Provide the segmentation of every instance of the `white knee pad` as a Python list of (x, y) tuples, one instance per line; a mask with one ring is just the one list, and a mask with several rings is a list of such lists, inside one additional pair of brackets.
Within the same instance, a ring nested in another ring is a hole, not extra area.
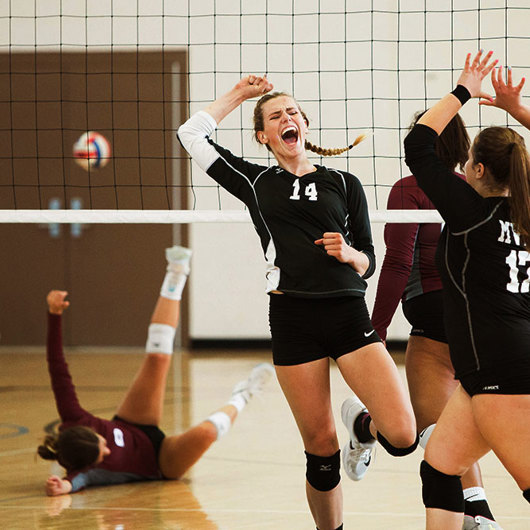
[(217, 441), (228, 432), (231, 426), (231, 421), (229, 416), (224, 412), (218, 411), (209, 416), (206, 421), (211, 422), (215, 427), (217, 431)]
[(148, 336), (146, 346), (146, 353), (161, 353), (170, 355), (173, 353), (174, 337), (175, 339), (176, 328), (165, 324), (151, 323), (148, 329)]

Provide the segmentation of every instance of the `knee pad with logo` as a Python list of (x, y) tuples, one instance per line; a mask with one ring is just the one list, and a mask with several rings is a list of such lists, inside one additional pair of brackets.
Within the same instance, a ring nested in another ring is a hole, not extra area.
[(328, 457), (322, 457), (305, 452), (306, 458), (306, 479), (311, 486), (317, 490), (322, 491), (329, 491), (336, 487), (340, 481), (340, 450), (333, 455)]

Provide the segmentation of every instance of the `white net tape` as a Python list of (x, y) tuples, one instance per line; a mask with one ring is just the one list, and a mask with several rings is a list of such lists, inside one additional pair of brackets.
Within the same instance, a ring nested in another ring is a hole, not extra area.
[[(0, 210), (0, 223), (67, 223), (100, 224), (132, 223), (145, 224), (151, 223), (162, 224), (209, 223), (213, 222), (236, 223), (250, 223), (251, 219), (248, 211), (236, 210), (204, 210), (200, 211), (180, 210), (146, 210), (142, 211), (136, 210)], [(434, 210), (372, 210), (369, 214), (372, 222), (377, 223), (385, 222), (402, 223), (437, 223), (442, 222), (440, 214)]]

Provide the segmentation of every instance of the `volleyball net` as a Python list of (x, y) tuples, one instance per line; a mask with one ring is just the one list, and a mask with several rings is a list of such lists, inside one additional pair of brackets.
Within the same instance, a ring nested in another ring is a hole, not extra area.
[[(220, 188), (189, 159), (176, 140), (175, 131), (185, 119), (234, 86), (246, 73), (266, 74), (276, 88), (293, 94), (309, 118), (311, 143), (333, 148), (347, 146), (361, 133), (368, 133), (367, 139), (352, 150), (328, 159), (309, 153), (310, 160), (354, 173), (363, 184), (373, 222), (431, 222), (439, 219), (437, 212), (386, 211), (386, 200), (392, 184), (409, 174), (403, 159), (403, 141), (413, 117), (451, 90), (462, 68), (465, 55), (480, 48), (492, 49), (503, 65), (511, 66), (515, 80), (528, 73), (530, 7), (521, 0), (304, 0), (255, 0), (155, 1), (76, 0), (49, 2), (8, 0), (0, 4), (0, 223), (149, 223), (250, 222), (243, 205)], [(221, 123), (214, 140), (235, 153), (261, 165), (273, 163), (269, 152), (252, 140), (252, 114), (255, 100), (245, 102)], [(502, 111), (470, 104), (461, 111), (471, 136), (483, 125), (508, 124), (528, 133)], [(98, 133), (87, 141), (88, 131)]]

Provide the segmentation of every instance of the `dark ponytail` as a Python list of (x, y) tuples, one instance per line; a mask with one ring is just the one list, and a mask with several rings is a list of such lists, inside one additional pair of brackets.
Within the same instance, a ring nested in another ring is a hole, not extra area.
[(509, 200), (512, 220), (515, 231), (519, 233), (525, 247), (530, 248), (530, 162), (528, 153), (524, 145), (518, 142), (514, 142), (512, 148), (510, 159), (510, 195)]
[(471, 150), (474, 164), (482, 163), (491, 177), (490, 187), (495, 191), (509, 190), (509, 199), (511, 218), (515, 230), (521, 237), (521, 243), (530, 249), (530, 158), (523, 137), (509, 127), (489, 127), (480, 132), (475, 139)]
[(99, 439), (96, 433), (90, 428), (83, 426), (75, 426), (62, 430), (57, 434), (47, 435), (41, 445), (37, 448), (37, 452), (40, 457), (46, 460), (56, 460), (62, 466), (69, 471), (74, 471), (82, 469), (95, 463), (100, 453)]

